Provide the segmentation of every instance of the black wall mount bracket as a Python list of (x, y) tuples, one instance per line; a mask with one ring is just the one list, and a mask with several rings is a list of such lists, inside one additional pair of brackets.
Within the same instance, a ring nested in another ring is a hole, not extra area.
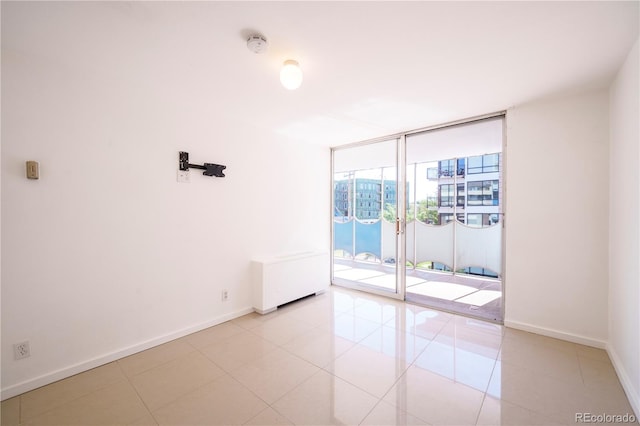
[(187, 171), (191, 168), (197, 169), (204, 170), (203, 175), (208, 176), (225, 177), (224, 171), (227, 167), (223, 165), (208, 163), (204, 163), (203, 165), (189, 164), (189, 152), (179, 151), (179, 170), (183, 171)]

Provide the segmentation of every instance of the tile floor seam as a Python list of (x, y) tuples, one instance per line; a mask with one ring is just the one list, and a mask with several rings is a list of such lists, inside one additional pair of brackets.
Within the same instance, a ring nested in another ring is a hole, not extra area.
[[(384, 401), (387, 396), (393, 389), (396, 385), (401, 380), (404, 375), (405, 377), (409, 369), (408, 367), (402, 375), (398, 377), (398, 378), (391, 387), (390, 387), (382, 398), (380, 398), (380, 401)], [(432, 424), (422, 418), (418, 414), (402, 408), (397, 406), (396, 407), (400, 409), (404, 412), (423, 421), (428, 424)], [(463, 383), (454, 381), (444, 376), (440, 376), (439, 374), (426, 370), (424, 371), (437, 375), (453, 382), (467, 387), (475, 391), (479, 391), (466, 385)], [(482, 401), (479, 407), (477, 416), (476, 417), (476, 424), (482, 408), (482, 404), (486, 395), (487, 394), (483, 393)], [(416, 368), (420, 368), (418, 365)]]
[[(497, 356), (496, 354), (496, 359), (494, 360), (494, 364), (485, 389), (483, 393), (481, 404), (476, 417), (475, 424), (477, 425), (481, 415), (483, 407), (488, 395), (488, 390), (492, 380), (498, 364)], [(498, 355), (502, 345), (502, 341), (501, 343), (499, 351), (498, 349)]]
[[(297, 424), (289, 417), (278, 410), (274, 407), (270, 405), (269, 408), (273, 410), (277, 413), (283, 417), (289, 422), (291, 423), (291, 425), (297, 426)], [(267, 426), (269, 425), (264, 425)]]
[[(246, 425), (259, 416), (264, 412), (270, 409), (274, 411), (279, 415), (283, 417), (293, 425), (295, 425), (295, 423), (285, 415), (272, 406), (268, 404), (267, 403), (267, 407), (258, 413), (250, 419), (244, 422), (243, 425)], [(267, 425), (261, 425), (264, 426), (269, 426)], [(266, 405), (266, 403), (264, 400), (263, 403), (264, 401)]]
[(570, 386), (575, 387), (581, 385), (585, 390), (587, 387), (584, 383), (580, 384), (557, 378), (557, 376), (548, 373), (544, 371), (541, 371), (537, 369), (533, 369), (526, 365), (521, 365), (515, 364), (509, 361), (503, 359), (499, 361), (504, 364), (523, 369), (527, 372), (537, 376), (541, 376), (545, 378), (559, 383), (566, 386)]
[[(130, 379), (125, 373), (125, 378), (135, 393), (136, 395), (147, 411), (151, 416), (158, 425), (158, 421), (149, 407), (140, 394), (138, 390), (131, 381), (131, 377)], [(120, 368), (122, 369), (121, 365)]]
[[(413, 366), (417, 359), (427, 348), (433, 341), (433, 339), (425, 339), (430, 341), (420, 352), (409, 364), (404, 370), (394, 381), (391, 386), (387, 389), (382, 397), (379, 397), (370, 393), (370, 392), (351, 382), (345, 378), (336, 375), (332, 372), (328, 370), (325, 367), (321, 368), (328, 373), (350, 384), (376, 398), (383, 400), (386, 396), (400, 380), (404, 376), (411, 366)], [(339, 359), (355, 348), (359, 346), (369, 349), (371, 349), (366, 346), (360, 345), (360, 342), (367, 338), (365, 337), (359, 342), (355, 342), (355, 344), (336, 358), (334, 360), (331, 364)], [(377, 331), (379, 329), (376, 329), (366, 336), (368, 337)], [(416, 417), (414, 414), (410, 413)]]
[[(349, 384), (366, 393), (374, 398), (378, 399), (382, 399), (378, 396), (373, 394), (369, 391), (350, 381), (346, 378), (341, 377), (328, 370), (324, 369), (326, 368), (322, 368), (320, 369), (324, 371), (332, 376)], [(393, 385), (385, 392), (385, 396), (391, 389), (395, 385), (395, 381)]]
[[(272, 340), (266, 338), (260, 335), (249, 330), (253, 334), (259, 338), (268, 342), (283, 350), (288, 351), (285, 347), (295, 340), (299, 338), (312, 332), (313, 331), (326, 325), (327, 324), (319, 324), (317, 325), (311, 325), (311, 329), (297, 334), (290, 339), (282, 343), (278, 343)], [(309, 322), (305, 324), (310, 325)]]
[[(352, 386), (370, 396), (378, 400), (377, 402), (371, 410), (383, 400), (377, 396), (372, 394), (346, 379), (341, 377), (337, 376), (331, 372), (320, 368), (319, 370), (299, 384), (295, 388), (288, 392), (272, 404), (275, 404), (279, 401), (286, 397), (289, 393), (300, 387), (305, 383), (310, 380), (315, 376), (321, 373), (321, 372), (325, 372), (331, 376), (348, 384)], [(362, 423), (370, 413), (371, 411), (366, 414), (358, 424)], [(293, 425), (299, 425), (288, 418)], [(276, 408), (272, 407), (274, 410)]]
[[(27, 422), (32, 421), (64, 406), (77, 401), (83, 398), (94, 394), (111, 386), (127, 381), (126, 375), (124, 378), (100, 387), (64, 402), (48, 409), (34, 416), (27, 418), (22, 419), (22, 404), (20, 404), (21, 410), (19, 418), (20, 424), (24, 424)], [(83, 374), (82, 372), (77, 374)], [(45, 385), (44, 387), (50, 385)]]
[(268, 342), (269, 343), (274, 345), (278, 347), (281, 347), (281, 344), (275, 342), (271, 340), (264, 337), (257, 333), (252, 330), (247, 330), (255, 336), (259, 338)]
[[(549, 420), (554, 420), (552, 421), (557, 422), (557, 419), (552, 416), (548, 415), (550, 413), (546, 412), (541, 412), (533, 409), (533, 408), (525, 406), (519, 403), (509, 400), (504, 399), (504, 401), (508, 403), (521, 409), (525, 410), (530, 413), (534, 413), (539, 415)], [(562, 424), (567, 425), (571, 424), (563, 422)], [(498, 400), (503, 401), (502, 397)], [(556, 415), (558, 414), (554, 412), (552, 414)]]
[[(432, 374), (436, 375), (449, 381), (453, 383), (464, 387), (473, 391), (478, 392), (485, 394), (487, 393), (485, 392), (484, 392), (465, 383), (442, 375), (436, 372), (431, 371), (429, 370), (425, 370)], [(422, 367), (416, 366), (414, 367), (418, 368)]]
[[(20, 418), (22, 421), (22, 397), (30, 393), (75, 377), (85, 374), (89, 372), (106, 366), (110, 364), (117, 364), (117, 360), (115, 361), (111, 361), (101, 365), (93, 368), (73, 375), (39, 387), (37, 388), (19, 395), (21, 397), (20, 412)], [(38, 417), (61, 406), (75, 401), (83, 397), (87, 396), (112, 385), (119, 383), (122, 379), (117, 380), (98, 387), (90, 391), (84, 393), (72, 399), (60, 404), (53, 407), (35, 416), (31, 417), (31, 419)], [(118, 364), (118, 369), (122, 372), (119, 365)], [(24, 420), (29, 420), (29, 418), (24, 418)], [(126, 379), (126, 375), (122, 374)]]
[(272, 406), (274, 405), (287, 396), (292, 392), (299, 388), (305, 383), (310, 380), (315, 376), (321, 373), (322, 369), (317, 369), (319, 370), (313, 373), (313, 374), (296, 385), (291, 389), (277, 399), (271, 404), (266, 403), (272, 408), (275, 410), (276, 409)]
[[(530, 407), (524, 405), (519, 402), (501, 395), (498, 399), (506, 402), (529, 412), (537, 414), (549, 420), (553, 420), (554, 422), (558, 421), (556, 416), (561, 416), (561, 413), (554, 411), (548, 411), (542, 412)], [(563, 424), (569, 425), (574, 423), (565, 423), (563, 420)], [(527, 369), (527, 371), (535, 374), (535, 372)], [(545, 376), (549, 378), (556, 380), (550, 376)], [(561, 382), (566, 385), (571, 385), (567, 383)], [(488, 396), (492, 397), (491, 395)]]
[(380, 399), (380, 400), (384, 400), (386, 397), (391, 391), (400, 381), (406, 374), (408, 370), (411, 366), (409, 366), (400, 374), (389, 388)]
[(224, 373), (229, 374), (231, 373), (228, 371), (220, 365), (206, 355), (201, 349), (204, 349), (216, 343), (211, 343), (213, 344), (204, 347), (200, 349), (196, 348), (195, 351), (202, 355), (205, 359), (214, 364), (217, 368), (221, 369)]
[(364, 416), (360, 421), (358, 424), (358, 425), (362, 425), (362, 424), (371, 414), (382, 402), (383, 399), (381, 397), (373, 406)]
[(480, 421), (480, 416), (484, 407), (485, 402), (487, 399), (487, 392), (483, 393), (483, 394), (479, 409), (475, 420), (474, 425), (478, 425), (479, 419)]
[[(167, 360), (131, 375), (131, 378), (133, 378), (145, 373), (146, 373), (155, 368), (163, 366), (169, 363), (174, 361), (182, 356), (187, 355), (193, 352), (199, 351), (200, 350), (187, 342), (193, 349), (193, 351), (186, 354), (183, 354), (177, 357)], [(115, 361), (117, 363), (125, 377), (129, 378), (129, 374), (125, 372), (123, 367), (120, 362), (121, 361), (131, 356), (144, 352), (144, 350), (135, 354), (127, 356), (127, 357), (119, 359)], [(166, 342), (148, 349), (147, 350), (156, 348), (168, 343), (175, 341), (176, 340), (171, 340), (173, 341)]]
[(381, 323), (379, 326), (367, 334), (355, 343), (358, 344), (359, 344), (366, 339), (371, 336), (376, 332), (384, 326)]
[(409, 368), (408, 366), (393, 382), (381, 397), (373, 394), (367, 390), (354, 383), (352, 383), (347, 379), (336, 375), (328, 370), (329, 374), (354, 386), (362, 391), (367, 393), (375, 398), (378, 398), (379, 400), (383, 400), (391, 390), (406, 373)]
[(290, 421), (289, 419), (277, 410), (268, 402), (250, 388), (241, 382), (236, 378), (230, 374), (226, 373), (230, 378), (244, 389), (248, 391), (248, 392), (259, 400), (263, 402), (267, 407), (248, 420), (243, 424), (245, 424), (252, 420), (252, 419), (256, 417), (269, 407), (279, 414), (286, 418)]
[(582, 382), (583, 386), (585, 386), (586, 388), (587, 384), (585, 378), (584, 371), (583, 373), (582, 363), (579, 356), (577, 356), (578, 368), (579, 369)]
[[(433, 342), (432, 338), (425, 347), (413, 360), (404, 370), (402, 374), (398, 376), (394, 382), (380, 399), (382, 402), (387, 396), (401, 380), (404, 377), (406, 377), (407, 373), (411, 367), (413, 367), (418, 358), (425, 352), (427, 348)], [(426, 422), (419, 416), (406, 410), (403, 410), (404, 412), (422, 420)], [(415, 367), (420, 368), (417, 364)]]
[[(421, 421), (423, 425), (433, 425), (421, 417), (415, 414), (409, 412), (399, 407), (395, 407), (401, 410), (404, 414), (407, 414)], [(390, 403), (385, 401), (382, 397), (377, 404), (372, 408), (371, 412), (367, 414), (367, 415), (360, 423), (360, 425), (364, 422), (371, 413), (372, 412), (381, 404), (387, 404), (392, 406), (394, 405)], [(389, 426), (387, 425), (378, 425), (381, 426)]]
[[(170, 404), (174, 403), (180, 399), (197, 391), (224, 377), (227, 373), (225, 372), (224, 374), (213, 379), (192, 389), (187, 392), (182, 394), (174, 399), (160, 405), (153, 410), (149, 410), (155, 420), (154, 412), (156, 412)], [(138, 394), (141, 399), (143, 397), (139, 394), (137, 388), (132, 385), (137, 394)], [(145, 402), (145, 408), (147, 405)], [(144, 403), (144, 399), (143, 400)]]
[[(321, 371), (323, 368), (323, 366), (319, 366), (313, 362), (304, 358), (296, 353), (288, 349), (284, 346), (282, 346), (279, 348), (302, 361), (306, 362), (320, 369)], [(317, 372), (312, 375), (312, 376), (316, 374), (317, 374)], [(290, 343), (296, 339), (293, 339)]]

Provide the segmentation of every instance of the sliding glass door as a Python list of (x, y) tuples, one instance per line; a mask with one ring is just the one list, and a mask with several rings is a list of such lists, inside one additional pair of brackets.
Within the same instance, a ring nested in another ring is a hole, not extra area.
[(414, 191), (411, 195), (409, 212), (416, 212), (407, 217), (407, 278), (406, 299), (413, 302), (494, 321), (502, 322), (502, 281), (503, 185), (502, 161), (503, 117), (490, 119), (408, 135), (406, 139), (406, 165), (409, 182)]
[(405, 273), (396, 267), (400, 257), (398, 251), (400, 245), (398, 241), (400, 226), (398, 207), (400, 202), (406, 202), (404, 185), (398, 185), (398, 172), (397, 161), (399, 145), (397, 138), (385, 141), (336, 150), (333, 157), (333, 251), (332, 274), (334, 283), (377, 293), (401, 297), (402, 286), (398, 285), (400, 272)]
[(504, 214), (503, 149), (503, 115), (481, 120), (401, 135), (393, 139), (335, 149), (333, 153), (333, 248), (332, 275), (334, 283), (396, 297), (441, 309), (498, 322), (502, 322), (502, 250)]

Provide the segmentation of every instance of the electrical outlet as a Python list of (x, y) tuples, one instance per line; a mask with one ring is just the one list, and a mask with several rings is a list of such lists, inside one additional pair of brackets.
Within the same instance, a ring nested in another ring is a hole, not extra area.
[(30, 348), (28, 340), (23, 342), (14, 344), (13, 346), (14, 350), (14, 359), (17, 360), (29, 357), (30, 355)]
[(227, 288), (222, 290), (221, 299), (223, 301), (228, 301), (228, 297), (229, 297)]

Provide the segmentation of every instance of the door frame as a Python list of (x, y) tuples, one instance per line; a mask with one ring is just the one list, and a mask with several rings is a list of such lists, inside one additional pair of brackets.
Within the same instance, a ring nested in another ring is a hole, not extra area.
[[(396, 235), (395, 244), (396, 261), (395, 274), (395, 282), (396, 288), (395, 292), (391, 292), (376, 288), (375, 286), (370, 286), (359, 284), (355, 281), (346, 282), (346, 280), (339, 283), (335, 283), (334, 270), (334, 213), (335, 191), (334, 186), (335, 164), (335, 152), (340, 150), (351, 149), (374, 144), (388, 142), (395, 142), (395, 158), (394, 163), (396, 170), (396, 222), (400, 217), (404, 217), (404, 212), (407, 205), (401, 206), (400, 203), (405, 201), (405, 194), (399, 191), (405, 191), (406, 182), (400, 180), (404, 175), (404, 167), (398, 167), (399, 162), (404, 151), (404, 136), (402, 135), (383, 137), (331, 148), (330, 203), (330, 219), (331, 223), (330, 230), (330, 276), (331, 284), (362, 291), (399, 300), (405, 300), (405, 290), (404, 286), (405, 278), (405, 268), (398, 268), (400, 250), (405, 247), (404, 238), (404, 220), (398, 222), (400, 233)], [(402, 250), (402, 255), (404, 258), (404, 250)], [(354, 213), (354, 221), (357, 220)], [(379, 220), (383, 221), (382, 216)]]
[[(377, 290), (373, 287), (353, 285), (337, 284), (338, 285), (392, 298), (402, 300), (406, 299), (406, 237), (405, 233), (406, 215), (406, 137), (413, 134), (471, 123), (498, 117), (503, 118), (502, 145), (502, 173), (503, 177), (502, 206), (502, 236), (501, 247), (502, 269), (501, 274), (502, 296), (501, 312), (503, 320), (506, 312), (506, 236), (508, 228), (506, 224), (507, 210), (507, 140), (506, 136), (507, 128), (507, 111), (503, 110), (495, 112), (420, 128), (357, 142), (331, 147), (330, 202), (330, 250), (331, 254), (330, 265), (330, 274), (331, 284), (335, 284), (334, 277), (334, 231), (333, 220), (334, 188), (335, 152), (344, 149), (348, 149), (392, 140), (396, 139), (396, 160), (397, 192), (396, 207), (397, 221), (399, 221), (399, 234), (396, 239), (396, 293), (391, 293)], [(402, 264), (402, 268), (397, 266)]]

